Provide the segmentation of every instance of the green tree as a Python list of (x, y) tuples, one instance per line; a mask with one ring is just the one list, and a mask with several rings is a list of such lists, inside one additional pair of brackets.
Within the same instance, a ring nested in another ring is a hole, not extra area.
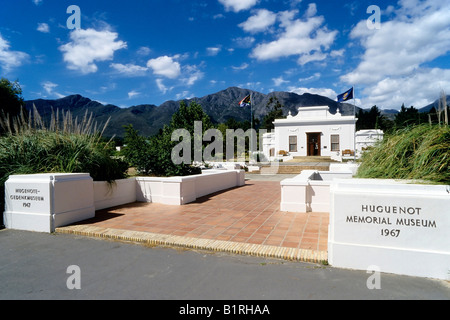
[(174, 164), (172, 160), (172, 151), (179, 142), (172, 140), (172, 135), (175, 130), (180, 129), (185, 129), (189, 132), (191, 141), (191, 154), (194, 155), (194, 138), (195, 122), (198, 121), (202, 122), (202, 137), (195, 137), (202, 139), (204, 132), (213, 127), (211, 120), (199, 104), (193, 102), (188, 106), (185, 102), (181, 102), (179, 110), (173, 114), (171, 121), (169, 125), (165, 125), (159, 134), (147, 139), (143, 137), (131, 126), (125, 127), (125, 142), (126, 146), (123, 153), (130, 164), (136, 167), (141, 174), (150, 174), (158, 176), (183, 176), (201, 173), (200, 169), (189, 164)]
[(266, 108), (269, 110), (267, 115), (263, 117), (261, 128), (264, 129), (269, 130), (273, 130), (274, 126), (273, 122), (277, 119), (279, 119), (283, 118), (283, 109), (284, 107), (279, 101), (276, 97), (271, 97), (268, 102)]
[[(18, 82), (19, 81), (11, 82), (5, 78), (0, 78), (0, 116), (5, 117), (9, 117), (11, 123), (12, 119), (20, 114), (22, 108), (24, 104), (24, 100), (22, 96), (22, 90)], [(0, 127), (0, 134), (3, 134), (5, 132), (4, 128)]]
[(371, 129), (380, 129), (386, 131), (392, 127), (391, 121), (382, 115), (381, 116), (381, 112), (375, 104), (369, 111), (367, 111), (360, 109), (357, 116), (358, 119), (356, 128), (358, 132), (360, 130)]
[[(230, 118), (224, 123), (222, 123), (217, 126), (217, 129), (222, 133), (223, 137), (223, 147), (224, 153), (227, 149), (227, 130), (236, 130), (241, 129), (245, 132), (247, 132), (250, 128), (251, 130), (251, 122), (247, 120), (243, 121), (238, 121), (234, 118)], [(249, 150), (250, 143), (249, 139), (245, 139), (245, 150)], [(236, 157), (237, 155), (237, 140), (235, 137), (235, 149), (234, 151)]]
[(195, 102), (191, 102), (188, 106), (184, 101), (180, 102), (180, 107), (178, 111), (173, 114), (170, 124), (169, 128), (172, 130), (181, 129), (185, 129), (194, 134), (194, 121), (202, 121), (204, 129), (208, 129), (213, 127), (212, 123), (207, 113), (203, 109), (201, 105)]
[(406, 108), (404, 104), (403, 104), (401, 108), (399, 113), (397, 113), (394, 122), (396, 128), (398, 129), (410, 126), (419, 125), (428, 122), (428, 115), (425, 113), (420, 113), (418, 109), (417, 109), (412, 106), (410, 108)]
[(134, 129), (133, 125), (129, 124), (131, 125), (124, 126), (125, 133), (124, 140), (124, 147), (121, 153), (127, 160), (130, 166), (135, 167), (138, 172), (144, 173), (149, 171), (150, 169), (149, 161), (148, 157), (150, 149), (150, 144), (148, 140), (144, 137), (139, 135), (138, 131)]
[(229, 118), (225, 123), (227, 129), (232, 129), (234, 130), (241, 129), (245, 131), (246, 131), (251, 128), (251, 122), (247, 120), (240, 122), (233, 118)]

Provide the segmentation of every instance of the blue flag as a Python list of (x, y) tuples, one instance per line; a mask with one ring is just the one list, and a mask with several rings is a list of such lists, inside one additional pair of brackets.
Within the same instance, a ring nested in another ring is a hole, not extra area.
[(337, 97), (338, 102), (344, 102), (350, 100), (354, 98), (354, 88), (351, 88), (350, 90), (342, 94)]

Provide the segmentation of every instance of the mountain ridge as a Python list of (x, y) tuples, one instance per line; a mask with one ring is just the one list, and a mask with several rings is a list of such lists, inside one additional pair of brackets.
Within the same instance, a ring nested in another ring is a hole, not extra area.
[[(48, 120), (53, 112), (58, 109), (65, 112), (70, 111), (73, 117), (82, 118), (86, 112), (92, 112), (94, 120), (100, 125), (106, 123), (109, 118), (109, 123), (104, 133), (108, 137), (114, 136), (123, 137), (125, 132), (122, 126), (130, 124), (143, 135), (149, 136), (158, 133), (164, 125), (169, 123), (174, 112), (178, 110), (181, 100), (188, 104), (193, 101), (201, 105), (204, 110), (210, 117), (213, 123), (221, 123), (233, 118), (239, 121), (251, 120), (250, 109), (239, 107), (239, 101), (252, 93), (254, 104), (254, 117), (261, 119), (269, 112), (266, 106), (271, 97), (275, 97), (285, 107), (283, 111), (286, 116), (290, 112), (295, 115), (300, 107), (326, 105), (330, 107), (330, 112), (334, 114), (338, 108), (343, 115), (353, 114), (355, 106), (345, 103), (339, 103), (323, 96), (307, 93), (300, 95), (295, 93), (282, 91), (265, 94), (250, 90), (236, 87), (230, 87), (216, 93), (199, 98), (184, 99), (177, 101), (167, 101), (158, 106), (151, 104), (145, 104), (122, 108), (109, 104), (104, 105), (98, 102), (77, 94), (54, 100), (37, 99), (25, 101), (26, 109), (31, 110), (34, 105), (44, 120)], [(356, 108), (357, 113), (360, 108)]]

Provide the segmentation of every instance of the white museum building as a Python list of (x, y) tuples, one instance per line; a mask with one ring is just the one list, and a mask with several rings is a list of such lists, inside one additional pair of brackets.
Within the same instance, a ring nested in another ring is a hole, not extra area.
[[(321, 156), (330, 158), (340, 161), (343, 156), (354, 156), (354, 150), (359, 150), (356, 144), (359, 135), (355, 133), (357, 119), (355, 115), (347, 116), (343, 116), (338, 109), (336, 114), (331, 114), (328, 106), (318, 106), (316, 107), (298, 107), (298, 113), (295, 117), (289, 112), (288, 118), (275, 120), (274, 125), (274, 132), (265, 134), (263, 138), (263, 153), (268, 159), (272, 160), (282, 154), (288, 154), (292, 157)], [(364, 138), (365, 147), (372, 144), (379, 139), (383, 137), (382, 131), (372, 131), (370, 142)]]

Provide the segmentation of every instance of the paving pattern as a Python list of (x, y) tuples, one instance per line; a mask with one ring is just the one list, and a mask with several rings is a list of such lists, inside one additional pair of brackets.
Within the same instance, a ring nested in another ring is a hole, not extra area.
[(171, 206), (153, 203), (135, 203), (114, 208), (98, 211), (95, 218), (63, 228), (58, 228), (57, 232), (90, 236), (145, 243), (153, 245), (166, 245), (245, 254), (312, 262), (327, 261), (327, 250), (329, 213), (296, 213), (280, 211), (281, 192), (279, 179), (269, 176), (265, 178), (259, 175), (249, 176), (244, 186), (219, 192), (199, 199), (195, 202), (182, 206)]

